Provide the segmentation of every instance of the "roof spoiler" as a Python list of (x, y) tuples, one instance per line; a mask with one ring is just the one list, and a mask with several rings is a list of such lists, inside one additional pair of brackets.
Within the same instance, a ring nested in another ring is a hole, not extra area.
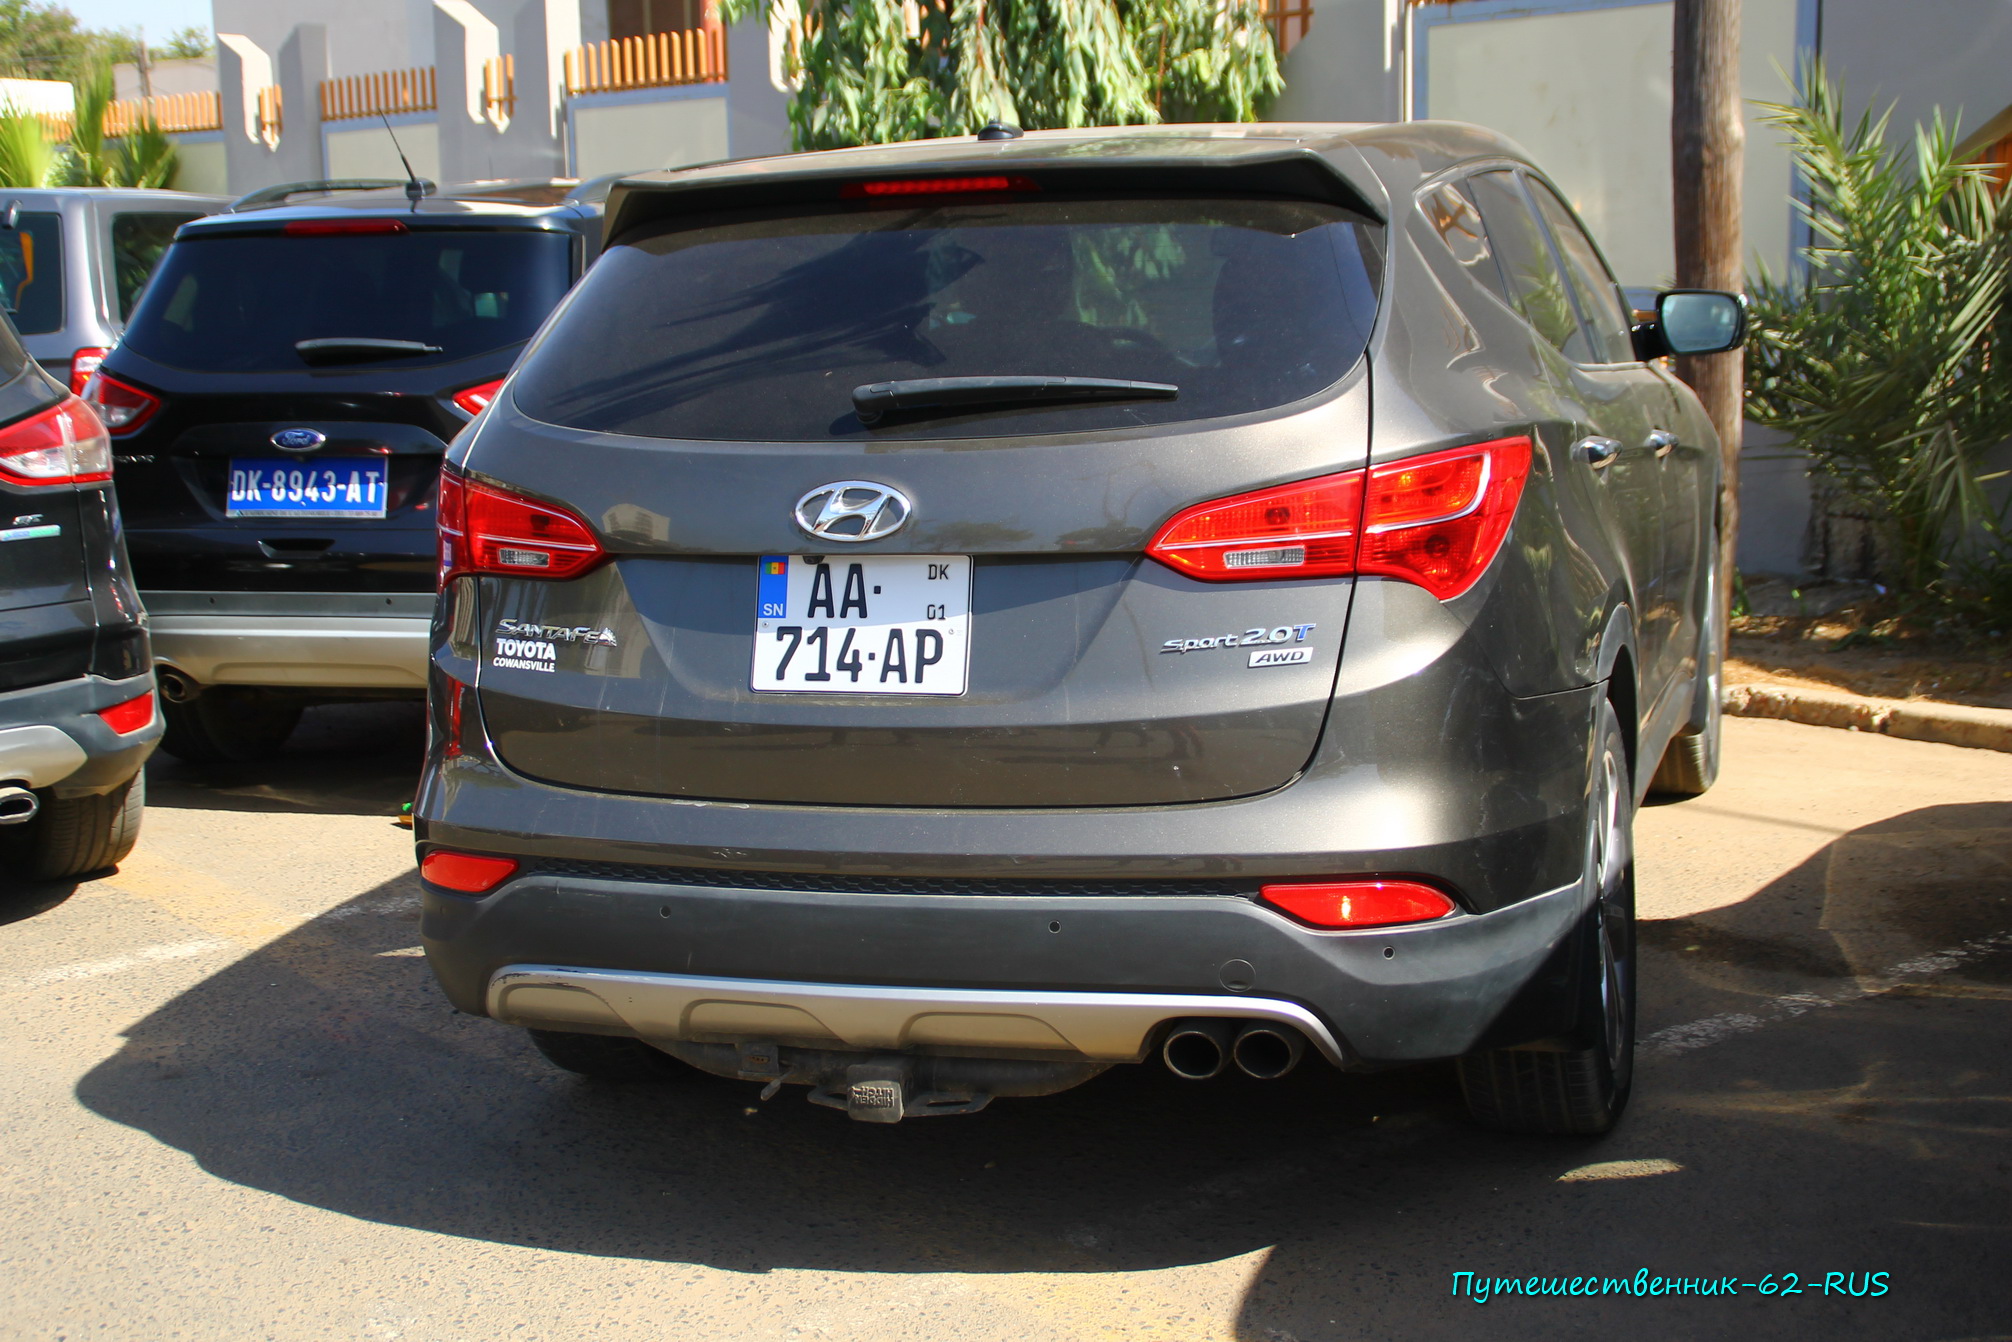
[(1215, 163), (1189, 156), (1071, 161), (1062, 155), (923, 159), (901, 164), (878, 163), (869, 168), (836, 169), (824, 163), (802, 170), (699, 175), (616, 182), (608, 195), (606, 235), (611, 244), (636, 227), (684, 215), (730, 209), (839, 203), (849, 185), (871, 180), (942, 177), (1005, 171), (1040, 190), (1148, 196), (1214, 194), (1283, 197), (1323, 201), (1349, 208), (1381, 222), (1384, 214), (1326, 157), (1307, 149), (1293, 148)]
[[(408, 185), (406, 179), (350, 178), (285, 183), (257, 190), (234, 201), (224, 213), (237, 213), (280, 205), (295, 196), (355, 191), (398, 190)], [(439, 188), (433, 181), (418, 179), (425, 195), (435, 194)]]

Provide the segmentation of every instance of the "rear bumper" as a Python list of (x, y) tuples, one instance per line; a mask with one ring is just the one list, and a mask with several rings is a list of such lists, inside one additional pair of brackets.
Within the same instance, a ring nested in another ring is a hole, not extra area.
[(158, 712), (149, 726), (122, 736), (96, 715), (98, 711), (154, 691), (154, 677), (150, 674), (119, 680), (91, 676), (0, 694), (0, 783), (13, 783), (37, 789), (51, 789), (61, 797), (105, 792), (137, 774), (159, 741), (163, 728)]
[(1277, 999), (1193, 994), (914, 988), (704, 978), (688, 975), (568, 969), (560, 966), (522, 965), (499, 970), (488, 986), (489, 1015), (507, 1023), (546, 1028), (617, 1032), (647, 1039), (695, 1041), (777, 1038), (800, 1044), (868, 1051), (944, 1047), (1077, 1055), (1095, 1062), (1138, 1061), (1160, 1024), (1181, 1017), (1206, 1016), (1281, 1023), (1299, 1029), (1330, 1062), (1343, 1063), (1340, 1048), (1322, 1020), (1302, 1005)]
[(427, 651), (433, 601), (431, 594), (334, 594), (143, 592), (149, 614), (156, 663), (169, 665), (200, 684), (339, 689), (403, 689), (422, 693), (426, 685)]
[(997, 1052), (1109, 1062), (1144, 1058), (1162, 1023), (1187, 1016), (1268, 1019), (1295, 1026), (1338, 1066), (1452, 1057), (1475, 1047), (1564, 940), (1582, 911), (1576, 883), (1484, 915), (1462, 914), (1431, 924), (1347, 932), (1315, 932), (1241, 896), (946, 896), (746, 890), (542, 874), (518, 878), (481, 901), (428, 890), (421, 931), (430, 963), (456, 1007), (521, 1025), (687, 1041), (762, 1039), (808, 1047)]

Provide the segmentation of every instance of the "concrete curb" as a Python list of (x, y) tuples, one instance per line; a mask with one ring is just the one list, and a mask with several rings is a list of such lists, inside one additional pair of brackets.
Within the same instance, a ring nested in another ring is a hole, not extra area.
[(1734, 685), (1725, 690), (1724, 711), (1733, 716), (1768, 718), (1883, 734), (1908, 739), (2012, 753), (2012, 710), (1974, 707), (1929, 702), (1870, 699), (1841, 692), (1754, 685)]

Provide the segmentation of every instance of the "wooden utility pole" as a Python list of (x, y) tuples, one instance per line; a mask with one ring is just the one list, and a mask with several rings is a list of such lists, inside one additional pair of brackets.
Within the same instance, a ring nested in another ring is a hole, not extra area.
[[(1740, 85), (1740, 0), (1674, 0), (1672, 155), (1676, 285), (1743, 292), (1742, 175), (1744, 134)], [(1737, 536), (1739, 456), (1742, 435), (1743, 356), (1736, 351), (1718, 355), (1677, 359), (1677, 374), (1696, 391), (1720, 436), (1724, 468), (1721, 504), (1723, 573), (1728, 577), (1725, 599), (1729, 600)]]

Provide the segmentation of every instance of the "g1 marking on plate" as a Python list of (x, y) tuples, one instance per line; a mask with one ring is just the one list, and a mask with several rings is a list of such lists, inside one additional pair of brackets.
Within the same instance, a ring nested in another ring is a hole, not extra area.
[(1251, 668), (1302, 664), (1310, 662), (1312, 658), (1312, 649), (1307, 647), (1296, 647), (1254, 651), (1250, 654), (1248, 664)]

